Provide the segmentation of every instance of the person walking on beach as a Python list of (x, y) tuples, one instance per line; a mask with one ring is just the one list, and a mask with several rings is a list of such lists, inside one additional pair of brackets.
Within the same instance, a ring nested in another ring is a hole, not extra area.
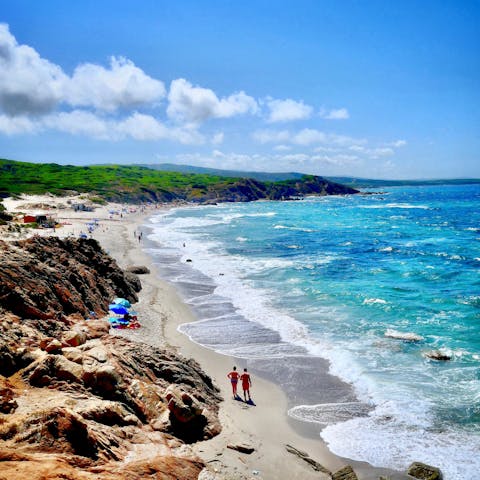
[(237, 397), (237, 386), (239, 377), (239, 373), (236, 370), (236, 366), (234, 366), (232, 371), (227, 375), (231, 382), (233, 395), (234, 399)]
[(252, 386), (251, 378), (247, 371), (247, 368), (244, 368), (244, 372), (240, 377), (240, 378), (242, 382), (243, 393), (245, 402), (247, 402), (247, 394), (248, 396), (248, 401), (251, 401), (250, 393), (249, 391), (251, 384)]

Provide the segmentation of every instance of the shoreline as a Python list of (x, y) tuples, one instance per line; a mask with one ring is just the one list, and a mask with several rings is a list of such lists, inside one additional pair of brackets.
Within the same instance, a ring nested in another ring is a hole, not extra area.
[[(80, 219), (85, 222), (92, 218), (99, 218), (100, 226), (91, 234), (117, 262), (122, 269), (130, 265), (146, 265), (150, 270), (151, 274), (141, 275), (142, 289), (139, 295), (139, 302), (133, 306), (143, 327), (136, 331), (114, 331), (113, 333), (157, 346), (171, 345), (187, 358), (194, 358), (220, 389), (224, 400), (220, 405), (220, 421), (222, 425), (222, 432), (211, 440), (199, 442), (192, 445), (193, 450), (202, 458), (215, 478), (261, 478), (317, 479), (330, 477), (316, 471), (305, 461), (287, 452), (286, 444), (306, 453), (333, 473), (348, 464), (352, 466), (360, 480), (377, 480), (382, 474), (393, 480), (412, 478), (405, 474), (387, 469), (373, 467), (366, 463), (341, 458), (332, 453), (320, 437), (319, 430), (315, 425), (297, 421), (287, 415), (288, 401), (286, 394), (277, 384), (257, 375), (252, 367), (252, 396), (258, 406), (252, 407), (232, 399), (230, 386), (226, 375), (235, 363), (240, 370), (246, 365), (244, 361), (219, 354), (192, 341), (184, 334), (178, 331), (179, 325), (197, 320), (192, 311), (172, 285), (162, 278), (154, 264), (153, 259), (144, 249), (144, 242), (138, 239), (138, 234), (146, 225), (147, 219), (155, 212), (150, 209), (141, 212), (129, 213), (121, 218), (110, 218), (108, 211), (111, 205), (72, 220), (72, 232), (81, 229)], [(255, 449), (252, 454), (246, 455), (225, 447), (229, 444), (248, 444)], [(58, 236), (70, 236), (69, 229), (55, 231)], [(68, 218), (67, 212), (62, 212), (61, 218)]]

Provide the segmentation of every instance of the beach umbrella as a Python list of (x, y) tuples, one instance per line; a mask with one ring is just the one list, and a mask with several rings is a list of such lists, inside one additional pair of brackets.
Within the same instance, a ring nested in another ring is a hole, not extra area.
[(129, 313), (128, 309), (125, 306), (117, 304), (110, 304), (109, 306), (109, 310), (117, 314), (121, 314), (120, 315)]
[(127, 308), (130, 308), (131, 306), (130, 302), (127, 300), (123, 298), (115, 298), (113, 302), (115, 304), (121, 305)]

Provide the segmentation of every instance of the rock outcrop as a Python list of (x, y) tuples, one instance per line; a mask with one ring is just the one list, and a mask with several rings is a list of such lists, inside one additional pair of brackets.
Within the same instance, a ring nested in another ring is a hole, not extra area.
[(86, 319), (92, 311), (98, 316), (105, 314), (109, 302), (117, 295), (136, 302), (139, 282), (133, 273), (126, 275), (95, 241), (34, 238), (9, 244), (0, 241), (0, 469), (2, 478), (19, 479), (67, 478), (72, 479), (141, 479), (145, 478), (196, 479), (204, 464), (188, 448), (188, 443), (212, 437), (220, 432), (218, 417), (219, 392), (195, 361), (182, 358), (172, 350), (132, 342), (122, 337), (108, 335), (109, 322), (99, 319)]

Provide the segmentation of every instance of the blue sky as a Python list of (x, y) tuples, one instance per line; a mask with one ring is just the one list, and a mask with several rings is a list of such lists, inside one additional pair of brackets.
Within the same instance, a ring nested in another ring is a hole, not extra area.
[(114, 163), (182, 163), (240, 170), (299, 171), (324, 175), (348, 175), (377, 178), (423, 178), (480, 177), (480, 4), (479, 0), (403, 1), (224, 1), (37, 1), (5, 1), (0, 12), (0, 157), (26, 161), (71, 164)]

